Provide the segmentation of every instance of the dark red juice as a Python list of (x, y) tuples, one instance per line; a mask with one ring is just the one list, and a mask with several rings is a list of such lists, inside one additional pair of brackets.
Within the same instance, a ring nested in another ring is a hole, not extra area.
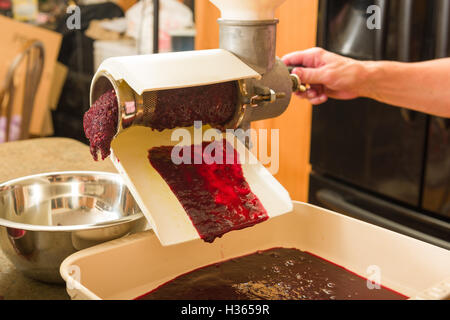
[(369, 289), (366, 279), (358, 276), (343, 268), (311, 254), (295, 249), (276, 248), (232, 259), (198, 269), (180, 276), (166, 283), (152, 291), (136, 299), (145, 300), (295, 300), (402, 300), (408, 298), (402, 295), (384, 287)]
[[(210, 242), (228, 232), (252, 226), (268, 219), (267, 213), (257, 196), (253, 194), (245, 179), (241, 165), (238, 161), (238, 152), (226, 141), (215, 142), (205, 142), (200, 146), (173, 147), (169, 146), (156, 147), (149, 150), (148, 157), (151, 164), (167, 183), (187, 213), (200, 236), (205, 241)], [(177, 165), (170, 159), (174, 147), (177, 154), (190, 153), (191, 164), (182, 163)], [(221, 161), (213, 162), (204, 151), (208, 145), (221, 152), (219, 157), (214, 153), (210, 154), (217, 160), (222, 157)], [(192, 163), (196, 157), (201, 159), (201, 164)]]

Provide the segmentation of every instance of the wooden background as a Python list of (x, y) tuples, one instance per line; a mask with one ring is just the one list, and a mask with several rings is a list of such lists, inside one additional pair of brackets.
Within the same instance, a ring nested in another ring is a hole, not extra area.
[[(290, 105), (285, 113), (279, 117), (253, 123), (252, 127), (256, 129), (262, 128), (273, 129), (279, 129), (280, 137), (280, 160), (279, 158), (280, 168), (275, 177), (287, 188), (293, 200), (307, 201), (308, 193), (308, 179), (310, 170), (309, 157), (311, 121), (311, 106), (308, 102), (293, 96)], [(277, 55), (280, 57), (287, 53), (308, 48), (315, 46), (318, 4), (318, 0), (287, 0), (277, 11), (277, 17), (280, 21), (277, 27)], [(221, 12), (207, 0), (196, 0), (195, 13), (197, 34), (196, 39), (196, 49), (207, 49), (218, 48), (219, 42), (219, 28), (217, 22)]]

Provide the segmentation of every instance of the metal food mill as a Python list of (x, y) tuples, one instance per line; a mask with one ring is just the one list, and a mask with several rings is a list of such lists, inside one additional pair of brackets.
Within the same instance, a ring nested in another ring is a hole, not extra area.
[[(225, 119), (223, 123), (213, 125), (220, 129), (250, 128), (250, 122), (276, 117), (282, 114), (288, 106), (293, 92), (298, 90), (305, 91), (306, 87), (302, 84), (297, 76), (290, 73), (287, 66), (276, 56), (276, 28), (278, 21), (275, 17), (275, 9), (285, 0), (211, 0), (221, 11), (222, 16), (218, 21), (220, 28), (220, 49), (157, 54), (128, 57), (111, 58), (104, 61), (93, 78), (90, 95), (91, 104), (105, 91), (114, 89), (117, 95), (119, 111), (118, 132), (132, 125), (142, 125), (149, 126), (149, 120), (155, 117), (155, 111), (158, 100), (158, 90), (175, 89), (227, 82), (234, 83), (237, 87), (237, 97), (230, 97), (236, 105), (233, 117)], [(195, 106), (196, 102), (191, 100), (190, 105)]]

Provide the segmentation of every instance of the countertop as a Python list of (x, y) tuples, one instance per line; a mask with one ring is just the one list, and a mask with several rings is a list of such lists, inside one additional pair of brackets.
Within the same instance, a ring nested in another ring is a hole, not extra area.
[[(118, 172), (109, 160), (95, 162), (92, 158), (89, 151), (89, 147), (75, 140), (64, 138), (40, 138), (34, 139), (0, 144), (0, 157), (1, 161), (0, 170), (0, 183), (16, 178), (29, 175), (48, 172), (81, 170), (94, 171)], [(39, 282), (26, 277), (15, 268), (0, 250), (0, 299), (70, 299), (65, 290), (65, 286), (51, 285)]]

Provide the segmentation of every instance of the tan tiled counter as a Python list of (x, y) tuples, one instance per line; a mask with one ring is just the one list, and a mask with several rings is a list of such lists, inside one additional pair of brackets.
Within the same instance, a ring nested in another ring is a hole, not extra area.
[[(109, 160), (95, 162), (92, 158), (89, 151), (89, 147), (75, 140), (63, 138), (41, 138), (0, 144), (0, 183), (12, 179), (34, 174), (59, 171), (71, 171), (76, 170), (99, 171), (116, 172), (115, 168)], [(26, 277), (18, 271), (13, 266), (0, 249), (0, 299), (68, 299), (64, 286), (50, 285), (33, 280)]]

